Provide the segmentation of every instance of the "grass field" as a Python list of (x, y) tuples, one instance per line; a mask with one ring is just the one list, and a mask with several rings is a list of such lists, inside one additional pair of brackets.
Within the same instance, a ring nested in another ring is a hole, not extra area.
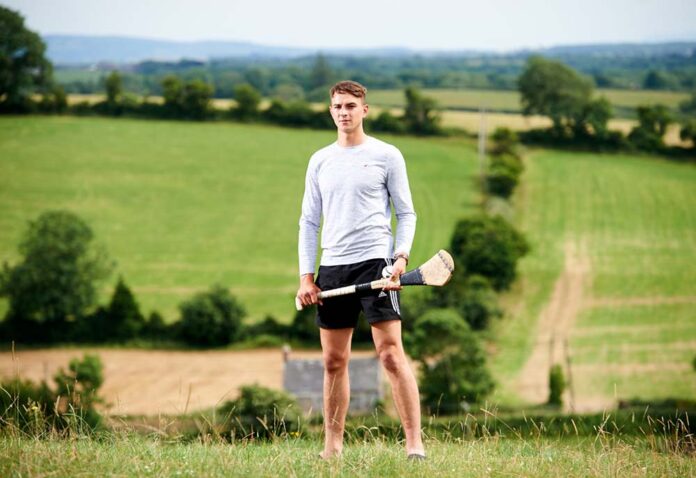
[[(696, 396), (696, 382), (690, 363), (696, 352), (696, 197), (693, 193), (696, 182), (696, 168), (692, 165), (669, 162), (650, 157), (535, 151), (528, 155), (523, 187), (515, 198), (519, 222), (533, 244), (531, 254), (521, 262), (521, 280), (506, 299), (512, 317), (497, 324), (498, 350), (492, 365), (501, 381), (502, 393), (513, 388), (527, 358), (536, 346), (548, 349), (548, 344), (537, 344), (534, 329), (542, 311), (558, 292), (562, 306), (576, 310), (558, 337), (568, 339), (576, 395), (587, 400), (640, 397), (655, 398)], [(576, 297), (553, 284), (567, 272), (573, 280), (569, 284), (582, 290)], [(568, 254), (575, 256), (588, 267), (568, 271)]]
[(325, 462), (316, 457), (320, 447), (318, 442), (306, 440), (280, 440), (274, 443), (249, 443), (232, 445), (218, 442), (185, 444), (135, 436), (125, 436), (95, 440), (36, 440), (25, 438), (0, 437), (0, 475), (8, 477), (23, 476), (179, 476), (261, 476), (266, 477), (293, 476), (478, 477), (489, 476), (566, 477), (646, 476), (675, 477), (693, 476), (696, 471), (696, 461), (693, 456), (655, 450), (646, 443), (631, 443), (613, 440), (607, 443), (597, 439), (567, 440), (511, 440), (494, 438), (459, 442), (427, 442), (428, 458), (426, 462), (407, 462), (401, 446), (379, 440), (351, 445), (345, 448), (343, 457)]
[[(422, 94), (434, 98), (443, 109), (456, 109), (476, 110), (484, 108), (490, 111), (498, 111), (517, 112), (521, 111), (519, 92), (512, 90), (443, 89), (442, 89), (423, 89)], [(661, 103), (673, 110), (677, 110), (681, 102), (688, 99), (690, 95), (684, 92), (637, 90), (597, 89), (596, 96), (605, 96), (615, 108), (623, 112), (641, 105)], [(405, 107), (405, 98), (402, 90), (371, 90), (369, 92), (369, 103), (378, 106)]]
[[(335, 133), (235, 124), (121, 120), (66, 117), (6, 117), (0, 119), (0, 210), (0, 261), (17, 260), (17, 245), (28, 221), (47, 209), (66, 208), (86, 219), (117, 264), (116, 272), (104, 289), (104, 301), (120, 274), (134, 290), (145, 314), (156, 308), (169, 320), (175, 319), (178, 303), (213, 284), (222, 283), (240, 298), (254, 320), (269, 314), (288, 321), (294, 312), (293, 298), (297, 287), (297, 226), (307, 160), (314, 151), (335, 140)], [(464, 139), (383, 138), (397, 145), (406, 156), (415, 206), (420, 218), (413, 251), (413, 264), (429, 258), (437, 249), (447, 246), (454, 221), (477, 202), (472, 176), (477, 167), (475, 152)]]

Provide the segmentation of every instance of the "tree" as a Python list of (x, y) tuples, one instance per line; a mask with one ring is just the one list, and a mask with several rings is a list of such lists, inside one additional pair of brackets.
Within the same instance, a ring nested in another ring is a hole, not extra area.
[(547, 116), (552, 120), (554, 129), (562, 134), (567, 128), (576, 129), (575, 125), (578, 117), (582, 117), (582, 112), (589, 102), (592, 92), (592, 83), (587, 79), (581, 76), (574, 70), (562, 63), (537, 56), (529, 57), (523, 72), (518, 79), (518, 86), (521, 96), (521, 101), (524, 115), (532, 115), (537, 114)]
[(432, 309), (416, 320), (413, 333), (408, 341), (412, 356), (420, 362), (420, 390), (423, 403), (434, 412), (456, 413), (466, 410), (468, 404), (481, 402), (494, 389), (494, 382), (487, 368), (485, 355), (476, 338), (467, 324), (453, 309)]
[(455, 263), (466, 271), (467, 275), (480, 275), (487, 278), (496, 290), (507, 289), (516, 277), (516, 262), (527, 253), (529, 249), (528, 243), (521, 234), (501, 217), (490, 217), (481, 215), (460, 220), (456, 225), (451, 242), (451, 248)]
[(689, 115), (696, 116), (696, 91), (694, 91), (689, 99), (684, 101), (680, 103), (679, 108), (682, 113)]
[(182, 112), (183, 107), (182, 103), (183, 85), (180, 79), (176, 76), (172, 75), (168, 75), (163, 79), (161, 84), (163, 92), (164, 106), (169, 115), (174, 117), (179, 116)]
[(669, 82), (664, 73), (659, 71), (654, 70), (650, 70), (647, 74), (643, 82), (643, 88), (650, 90), (656, 90), (667, 89), (669, 86)]
[(633, 128), (628, 138), (634, 145), (640, 149), (651, 151), (656, 151), (665, 147), (663, 137), (667, 130), (668, 125), (673, 121), (667, 107), (659, 104), (651, 106), (640, 106), (636, 109), (637, 113), (639, 124)]
[(105, 78), (104, 83), (106, 91), (107, 100), (106, 100), (109, 105), (117, 105), (121, 101), (123, 93), (123, 84), (121, 75), (117, 71), (113, 71)]
[(560, 407), (562, 404), (562, 396), (566, 386), (565, 380), (562, 367), (558, 364), (554, 364), (549, 371), (549, 393), (548, 404), (551, 405)]
[(331, 82), (332, 78), (332, 71), (324, 55), (320, 53), (317, 56), (310, 75), (310, 90), (312, 90), (328, 86)]
[(210, 110), (210, 101), (214, 91), (212, 86), (201, 80), (197, 79), (188, 81), (184, 84), (179, 78), (173, 75), (169, 75), (163, 79), (162, 84), (165, 111), (168, 116), (175, 117), (202, 120), (206, 118)]
[(247, 83), (235, 86), (234, 95), (237, 105), (232, 110), (233, 116), (243, 121), (248, 121), (254, 119), (258, 116), (259, 112), (258, 108), (261, 100), (261, 95), (254, 87)]
[(403, 119), (409, 132), (421, 135), (432, 135), (440, 133), (440, 117), (436, 109), (436, 103), (432, 98), (424, 97), (415, 87), (407, 87), (405, 93), (407, 104), (404, 113)]
[[(14, 267), (5, 263), (0, 276), (0, 296), (9, 297), (8, 320), (16, 326), (15, 333), (19, 335), (31, 334), (20, 339), (39, 339), (59, 336), (67, 319), (82, 317), (94, 304), (97, 297), (97, 284), (109, 275), (112, 265), (108, 260), (105, 251), (94, 243), (94, 234), (88, 225), (76, 215), (67, 211), (51, 211), (41, 214), (36, 220), (31, 222), (19, 246), (22, 259)], [(37, 325), (39, 330), (30, 330)]]
[(17, 12), (0, 5), (0, 111), (9, 112), (24, 112), (31, 109), (31, 95), (38, 89), (50, 86), (52, 74), (52, 66), (45, 56), (46, 47), (39, 35), (27, 29), (24, 24), (24, 18)]
[(187, 82), (184, 86), (183, 91), (182, 105), (184, 116), (191, 119), (202, 120), (206, 118), (210, 110), (210, 103), (214, 90), (211, 85), (201, 80), (196, 79)]
[(683, 141), (691, 141), (693, 149), (696, 149), (696, 120), (689, 120), (682, 124), (680, 131), (680, 139)]
[(145, 319), (141, 312), (133, 294), (121, 277), (118, 282), (114, 291), (112, 298), (105, 315), (107, 321), (105, 325), (106, 331), (106, 339), (109, 341), (117, 341), (135, 338), (145, 326)]
[(179, 326), (182, 339), (191, 345), (208, 346), (219, 346), (229, 344), (238, 338), (241, 327), (242, 318), (247, 314), (244, 309), (225, 287), (215, 285), (208, 291), (197, 294), (191, 299), (180, 305), (181, 319)]

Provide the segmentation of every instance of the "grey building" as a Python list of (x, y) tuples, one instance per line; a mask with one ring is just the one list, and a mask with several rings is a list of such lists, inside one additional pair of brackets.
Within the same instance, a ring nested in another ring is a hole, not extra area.
[[(283, 382), (285, 390), (295, 396), (304, 412), (321, 413), (323, 404), (323, 363), (321, 359), (287, 359), (285, 362)], [(378, 358), (352, 358), (349, 363), (350, 389), (350, 398), (349, 413), (369, 413), (373, 411), (378, 402), (384, 398), (384, 392), (382, 384), (382, 371)]]

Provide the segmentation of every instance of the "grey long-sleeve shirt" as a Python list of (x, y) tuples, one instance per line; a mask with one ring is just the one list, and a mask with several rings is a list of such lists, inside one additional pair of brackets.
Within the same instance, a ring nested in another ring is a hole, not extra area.
[[(369, 136), (362, 144), (351, 147), (342, 147), (334, 143), (316, 152), (310, 159), (306, 175), (301, 217), (299, 223), (299, 253), (300, 275), (315, 272), (315, 261), (319, 228), (323, 217), (321, 265), (338, 265), (354, 263), (370, 259), (391, 257), (394, 251), (409, 253), (415, 233), (416, 215), (413, 207), (404, 158), (396, 147)], [(393, 204), (397, 222), (396, 238), (392, 238), (390, 198)]]

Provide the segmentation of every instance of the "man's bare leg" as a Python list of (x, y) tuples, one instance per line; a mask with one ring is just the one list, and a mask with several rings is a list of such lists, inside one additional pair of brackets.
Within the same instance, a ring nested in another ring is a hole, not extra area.
[(351, 348), (352, 328), (342, 329), (328, 329), (320, 328), (320, 335), (323, 354), (324, 370), (324, 377), (323, 390), (325, 441), (324, 450), (321, 455), (324, 459), (341, 454), (343, 446), (343, 437), (345, 425), (345, 420), (349, 405), (350, 395), (348, 367)]
[(406, 440), (406, 454), (419, 454), (424, 455), (424, 448), (421, 435), (421, 415), (419, 394), (416, 379), (406, 357), (401, 338), (401, 320), (390, 320), (372, 324), (372, 334), (376, 349), (381, 362), (386, 370), (391, 384), (393, 397), (405, 432)]

